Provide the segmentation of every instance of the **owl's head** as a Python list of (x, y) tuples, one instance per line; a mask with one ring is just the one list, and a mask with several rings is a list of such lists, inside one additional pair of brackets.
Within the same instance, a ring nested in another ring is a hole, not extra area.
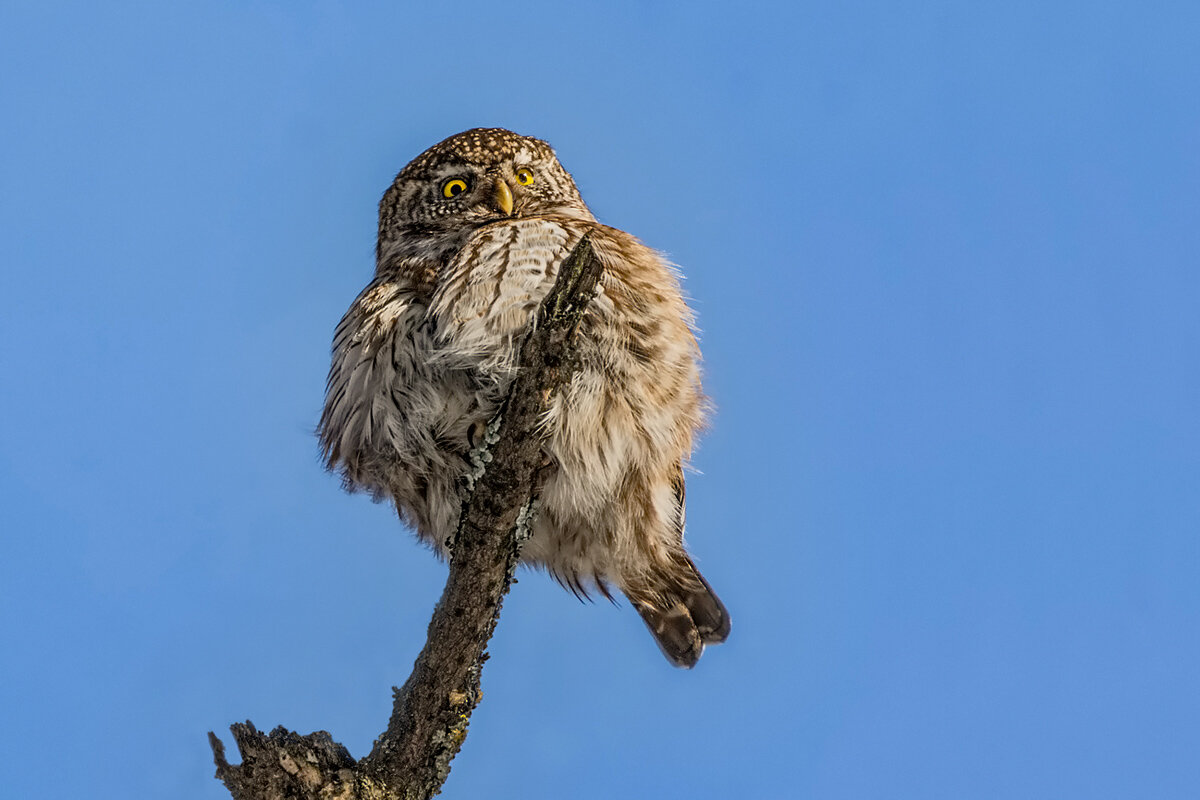
[(594, 219), (584, 203), (572, 178), (559, 162), (552, 149), (546, 142), (498, 128), (477, 128), (452, 136), (427, 150), (402, 169), (380, 203), (380, 235), (395, 234), (404, 228), (452, 228), (471, 223), (480, 224), (507, 218), (552, 214), (560, 214), (590, 220)]

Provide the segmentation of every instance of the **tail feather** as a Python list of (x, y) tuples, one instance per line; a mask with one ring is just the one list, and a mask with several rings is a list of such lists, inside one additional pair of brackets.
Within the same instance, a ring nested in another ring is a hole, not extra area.
[(731, 630), (731, 618), (726, 608), (689, 558), (686, 563), (695, 579), (687, 581), (687, 586), (651, 595), (650, 599), (630, 598), (665, 656), (677, 667), (693, 668), (702, 654), (706, 644), (716, 644), (726, 640)]
[(639, 603), (634, 605), (666, 658), (677, 667), (689, 668), (694, 667), (703, 651), (704, 643), (696, 626), (683, 603), (675, 602), (668, 607), (654, 606)]
[(706, 644), (717, 644), (725, 641), (731, 630), (731, 619), (727, 609), (708, 583), (692, 563), (692, 568), (703, 588), (698, 588), (686, 593), (683, 601), (697, 629), (701, 639)]

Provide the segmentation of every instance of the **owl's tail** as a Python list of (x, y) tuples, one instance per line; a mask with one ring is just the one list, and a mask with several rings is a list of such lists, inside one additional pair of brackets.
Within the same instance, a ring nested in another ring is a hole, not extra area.
[(664, 654), (675, 666), (687, 668), (694, 667), (707, 644), (716, 644), (725, 641), (731, 630), (730, 616), (726, 608), (689, 558), (683, 557), (687, 574), (685, 580), (672, 580), (670, 588), (660, 588), (655, 592), (644, 594), (633, 592), (627, 594)]

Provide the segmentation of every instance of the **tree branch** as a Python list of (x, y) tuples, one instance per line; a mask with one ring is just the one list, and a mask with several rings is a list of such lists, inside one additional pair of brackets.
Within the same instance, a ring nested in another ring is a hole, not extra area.
[(503, 597), (509, 590), (522, 546), (531, 531), (544, 472), (540, 420), (552, 396), (574, 376), (573, 342), (575, 334), (603, 270), (590, 245), (590, 234), (584, 236), (560, 266), (555, 285), (543, 301), (520, 350), (518, 372), (503, 406), (488, 426), (482, 445), (470, 454), (475, 468), (467, 478), (471, 488), (464, 505), (452, 550), (447, 583), (429, 625), (427, 640), (404, 687), (394, 691), (393, 710), (387, 728), (368, 755), (357, 762), (323, 730), (304, 737), (278, 727), (266, 737), (250, 723), (231, 725), (243, 764), (229, 766), (220, 739), (209, 733), (218, 775), (236, 800), (278, 800), (285, 797), (351, 800), (426, 800), (439, 792), (467, 732), (470, 716), (480, 698), (480, 676), (489, 641), (498, 620)]

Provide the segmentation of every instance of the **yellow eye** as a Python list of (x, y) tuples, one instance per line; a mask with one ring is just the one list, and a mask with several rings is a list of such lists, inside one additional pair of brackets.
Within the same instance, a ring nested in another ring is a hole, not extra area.
[(533, 184), (534, 178), (533, 172), (527, 168), (522, 168), (515, 171), (516, 178), (519, 184), (528, 186), (527, 185)]
[(445, 198), (453, 198), (467, 190), (468, 186), (465, 180), (458, 178), (453, 178), (445, 182), (442, 186), (442, 193)]

